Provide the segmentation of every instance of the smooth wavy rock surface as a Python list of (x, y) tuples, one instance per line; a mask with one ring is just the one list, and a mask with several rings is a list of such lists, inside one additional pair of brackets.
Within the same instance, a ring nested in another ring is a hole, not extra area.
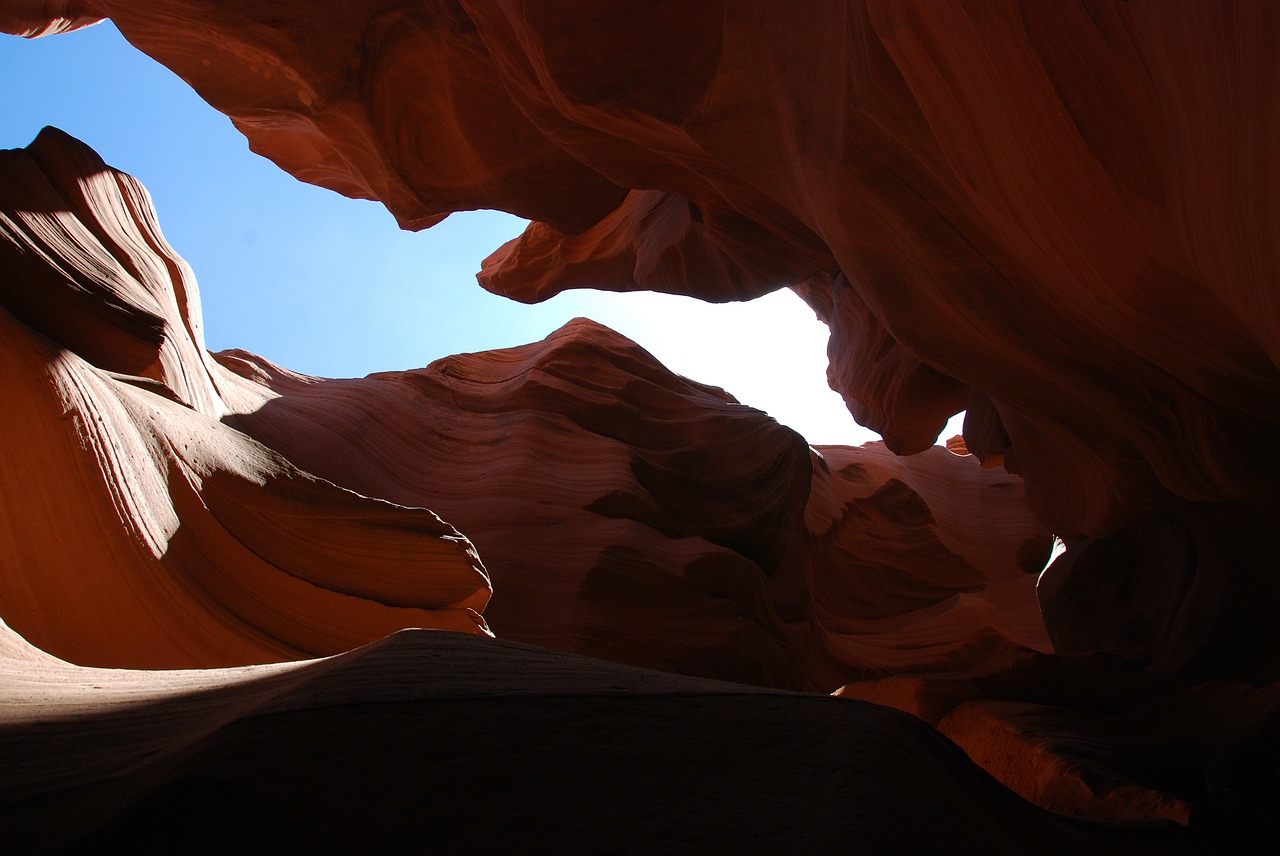
[[(970, 405), (967, 441), (983, 459), (1025, 476), (1030, 505), (1046, 527), (1072, 541), (1110, 537), (1189, 505), (1236, 503), (1234, 514), (1271, 527), (1280, 469), (1280, 305), (1277, 296), (1280, 170), (1280, 86), (1280, 6), (1267, 0), (1170, 4), (1152, 0), (970, 0), (946, 4), (873, 0), (792, 8), (779, 3), (661, 2), (582, 13), (575, 4), (518, 0), (220, 3), (185, 0), (102, 0), (93, 5), (136, 45), (180, 74), (245, 133), (252, 146), (303, 180), (382, 202), (409, 228), (425, 227), (456, 210), (496, 207), (534, 219), (526, 234), (492, 255), (479, 278), (486, 287), (521, 300), (541, 300), (564, 288), (655, 289), (719, 300), (744, 299), (793, 284), (830, 323), (831, 380), (857, 418), (902, 454), (926, 448), (949, 416)], [(1189, 622), (1168, 621), (1164, 649), (1199, 648), (1199, 657), (1162, 657), (1175, 668), (1233, 677), (1249, 651), (1224, 639), (1210, 656), (1197, 628), (1230, 626), (1226, 605), (1256, 598), (1251, 556), (1226, 549), (1209, 585), (1224, 589)], [(1054, 609), (1072, 624), (1092, 611), (1075, 599), (1059, 599)], [(1272, 680), (1280, 663), (1270, 650), (1248, 679)], [(1142, 662), (1110, 632), (1107, 649)], [(51, 3), (49, 29), (70, 14)]]
[[(0, 739), (14, 760), (0, 782), (0, 810), (30, 842), (133, 842), (193, 823), (210, 806), (248, 841), (269, 841), (279, 808), (319, 842), (354, 828), (297, 759), (315, 756), (374, 795), (405, 777), (408, 758), (438, 756), (440, 736), (399, 736), (407, 720), (508, 724), (531, 710), (511, 698), (534, 692), (547, 706), (521, 734), (554, 747), (565, 712), (600, 706), (601, 732), (572, 738), (616, 767), (652, 777), (653, 751), (615, 736), (648, 717), (671, 718), (679, 764), (704, 768), (725, 727), (776, 744), (778, 756), (742, 755), (743, 776), (763, 776), (810, 727), (832, 727), (831, 739), (906, 745), (934, 760), (880, 758), (874, 765), (903, 766), (901, 788), (954, 790), (961, 836), (991, 836), (985, 824), (1007, 809), (1027, 820), (1000, 833), (1012, 841), (1095, 842), (1089, 846), (1178, 846), (1203, 834), (1142, 827), (1108, 830), (1056, 821), (1018, 801), (912, 720), (843, 708), (840, 702), (660, 676), (505, 646), (485, 668), (514, 669), (520, 680), (471, 675), (463, 647), (424, 671), (417, 657), (371, 655), (450, 637), (402, 635), (330, 660), (305, 660), (418, 624), (482, 634), (489, 582), (475, 549), (487, 555), (499, 597), (486, 608), (500, 634), (632, 665), (824, 692), (855, 679), (990, 673), (1047, 644), (1032, 588), (1049, 540), (1024, 507), (1019, 480), (940, 449), (906, 460), (879, 446), (810, 448), (792, 431), (716, 389), (671, 374), (634, 343), (583, 319), (530, 346), (447, 358), (427, 368), (348, 381), (303, 377), (243, 352), (205, 353), (194, 276), (163, 240), (145, 190), (68, 136), (50, 128), (27, 149), (3, 153), (4, 370), (9, 392), (4, 466), (5, 546), (0, 586)], [(943, 833), (906, 832), (886, 815), (795, 830), (793, 807), (764, 810), (744, 826), (737, 796), (697, 823), (676, 811), (665, 834), (721, 839), (733, 817), (743, 842), (770, 836), (827, 842)], [(805, 811), (823, 812), (882, 782), (863, 766)], [(470, 812), (493, 793), (474, 777), (443, 804)], [(618, 806), (599, 805), (593, 842), (615, 840)], [(631, 698), (663, 684), (699, 696), (686, 704)], [(792, 739), (771, 732), (802, 709), (823, 711)], [(548, 784), (528, 770), (503, 792), (521, 801)], [(525, 671), (527, 657), (551, 658), (569, 670), (554, 680)], [(582, 792), (599, 793), (603, 767), (576, 765)], [(378, 818), (380, 841), (407, 834), (405, 822)], [(847, 765), (848, 757), (818, 741), (812, 750)], [(538, 834), (565, 836), (558, 814)], [(470, 541), (427, 507), (465, 526)], [(495, 824), (495, 842), (520, 837)], [(346, 674), (333, 688), (317, 675)], [(806, 762), (790, 769), (813, 782)]]
[(30, 38), (69, 32), (99, 23), (105, 15), (93, 0), (7, 0), (0, 9), (0, 32)]
[[(1276, 214), (1276, 54), (1280, 9), (1270, 2), (1167, 4), (1155, 2), (861, 2), (794, 9), (769, 3), (653, 3), (580, 17), (570, 4), (480, 0), (346, 4), (102, 0), (98, 5), (135, 44), (184, 76), (210, 103), (232, 116), (256, 148), (305, 180), (382, 200), (407, 224), (424, 225), (455, 209), (496, 206), (542, 221), (492, 264), (486, 281), (527, 300), (573, 285), (677, 290), (715, 299), (741, 298), (836, 271), (905, 353), (993, 400), (1048, 524), (1065, 535), (1105, 535), (1169, 493), (1196, 501), (1256, 497), (1274, 483), (1277, 393), (1274, 277)], [(908, 397), (871, 402), (886, 411), (913, 407)]]
[[(485, 263), (481, 284), (523, 301), (571, 287), (645, 288), (734, 301), (790, 285), (829, 325), (830, 382), (885, 445), (819, 449), (723, 392), (667, 373), (637, 346), (590, 322), (574, 322), (542, 342), (349, 382), (302, 377), (243, 352), (205, 353), (193, 277), (161, 237), (144, 190), (56, 131), (0, 161), (0, 372), (5, 379), (0, 538), (0, 738), (6, 745), (0, 811), (49, 847), (96, 833), (96, 847), (192, 824), (207, 805), (263, 842), (281, 822), (323, 846), (351, 829), (389, 847), (431, 805), (427, 827), (456, 849), (462, 815), (468, 843), (544, 840), (589, 852), (639, 841), (638, 817), (666, 849), (831, 847), (1141, 852), (1142, 848), (1275, 852), (1279, 577), (1267, 535), (1280, 523), (1277, 295), (1280, 5), (1263, 0), (1170, 4), (1147, 0), (608, 4), (476, 0), (274, 3), (103, 0), (5, 3), (0, 29), (26, 35), (55, 34), (109, 15), (133, 43), (183, 76), (264, 154), (301, 179), (386, 204), (406, 228), (425, 228), (456, 209), (499, 207), (536, 221)], [(899, 707), (940, 730), (1022, 797), (1059, 812), (1172, 820), (1186, 827), (1072, 825), (1032, 809), (981, 775), (923, 723), (839, 700), (706, 686), (704, 676), (841, 694)], [(485, 638), (390, 632), (413, 625), (486, 633), (482, 609), (498, 635), (561, 650), (536, 654)], [(959, 409), (967, 410), (963, 439), (919, 455)], [(1052, 530), (1067, 544), (1033, 592)], [(698, 676), (646, 685), (635, 665)], [(590, 801), (567, 833), (563, 806)], [(477, 674), (510, 676), (476, 690)]]
[(345, 381), (302, 377), (242, 352), (224, 352), (216, 358), (246, 379), (242, 408), (223, 420), (324, 479), (403, 505), (430, 507), (468, 533), (494, 579), (494, 596), (484, 615), (499, 636), (635, 665), (775, 686), (828, 691), (860, 675), (973, 667), (1030, 646), (1049, 649), (1034, 598), (1035, 573), (1046, 562), (1050, 539), (1026, 511), (1018, 481), (941, 450), (910, 460), (896, 459), (880, 447), (811, 449), (797, 434), (723, 392), (670, 373), (640, 347), (595, 322), (579, 319), (532, 346), (445, 358), (424, 369)]
[(0, 152), (0, 371), (7, 393), (0, 424), (7, 452), (0, 464), (0, 495), (6, 512), (0, 520), (0, 609), (8, 625), (47, 652), (85, 665), (167, 668), (246, 664), (338, 653), (409, 625), (486, 632), (480, 615), (491, 591), (483, 566), (466, 538), (431, 512), (362, 496), (301, 471), (278, 454), (218, 420), (229, 409), (220, 392), (219, 367), (204, 351), (195, 281), (186, 265), (163, 240), (147, 193), (135, 180), (107, 167), (90, 149), (58, 131), (45, 130), (29, 149)]

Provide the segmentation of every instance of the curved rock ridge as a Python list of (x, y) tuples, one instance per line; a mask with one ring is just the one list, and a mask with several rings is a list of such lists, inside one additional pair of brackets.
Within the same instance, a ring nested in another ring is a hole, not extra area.
[[(524, 302), (539, 302), (569, 288), (592, 288), (619, 291), (649, 290), (678, 294), (694, 293), (704, 299), (719, 302), (756, 298), (797, 277), (796, 249), (730, 210), (706, 210), (680, 194), (655, 190), (632, 190), (620, 206), (582, 234), (567, 235), (542, 222), (533, 222), (520, 237), (504, 245), (484, 261), (478, 280), (489, 291)], [(809, 270), (831, 268), (835, 262), (826, 254), (814, 249)]]
[(0, 492), (6, 512), (0, 523), (0, 613), (11, 627), (47, 652), (85, 665), (172, 668), (256, 663), (336, 653), (410, 625), (487, 632), (479, 613), (491, 593), (487, 575), (467, 538), (429, 511), (367, 498), (303, 472), (275, 452), (218, 421), (227, 410), (217, 375), (223, 372), (204, 350), (194, 276), (161, 236), (148, 195), (137, 181), (106, 166), (89, 148), (52, 128), (43, 132), (29, 149), (0, 152), (0, 367), (7, 393), (0, 425), (9, 452), (0, 463)]
[(0, 32), (30, 38), (70, 32), (101, 22), (106, 15), (93, 0), (9, 0), (0, 11)]
[[(110, 3), (94, 0), (91, 7), (112, 19), (128, 39), (192, 82), (202, 97), (228, 114), (258, 152), (304, 180), (356, 198), (380, 199), (406, 228), (426, 228), (456, 210), (502, 208), (572, 229), (586, 227), (620, 203), (627, 193), (546, 139), (511, 101), (472, 22), (455, 3), (382, 0), (355, 5), (331, 1), (309, 4)], [(36, 30), (20, 10), (5, 28), (17, 32)], [(554, 179), (557, 191), (549, 194), (544, 181)]]
[(1036, 573), (1046, 562), (1051, 539), (1025, 509), (1018, 480), (942, 451), (899, 461), (879, 447), (811, 449), (798, 435), (722, 391), (669, 373), (638, 345), (587, 319), (577, 319), (538, 344), (446, 358), (424, 369), (343, 381), (301, 377), (244, 352), (223, 352), (216, 358), (260, 392), (223, 420), (324, 479), (403, 505), (430, 507), (460, 527), (476, 544), (495, 583), (486, 618), (502, 637), (650, 668), (827, 692), (857, 676), (988, 667), (1028, 647), (1049, 650), (1034, 595)]

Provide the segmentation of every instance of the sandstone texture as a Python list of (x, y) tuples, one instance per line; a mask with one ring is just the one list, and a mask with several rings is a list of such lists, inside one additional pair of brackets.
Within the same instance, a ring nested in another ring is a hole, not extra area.
[(10, 454), (4, 458), (2, 543), (6, 566), (0, 582), (5, 622), (42, 650), (85, 665), (148, 668), (239, 665), (338, 653), (409, 625), (486, 632), (480, 611), (491, 593), (485, 569), (465, 536), (430, 512), (363, 496), (307, 473), (220, 421), (227, 411), (216, 364), (204, 350), (195, 280), (186, 264), (163, 241), (148, 196), (136, 181), (105, 166), (89, 148), (51, 129), (25, 150), (3, 152), (0, 173), (4, 202), (0, 264), (4, 265), (3, 366), (7, 395), (0, 421)]
[[(0, 375), (5, 378), (0, 534), (0, 739), (17, 762), (0, 779), (0, 812), (44, 848), (171, 841), (204, 806), (243, 820), (244, 843), (279, 834), (339, 848), (341, 823), (383, 846), (434, 833), (433, 846), (530, 841), (588, 852), (635, 847), (647, 816), (654, 849), (830, 849), (1273, 852), (1277, 842), (1280, 576), (1268, 536), (1280, 520), (1280, 306), (1274, 284), (1280, 269), (1280, 6), (1263, 0), (1175, 4), (1111, 0), (591, 4), (513, 0), (339, 3), (90, 0), (3, 5), (0, 30), (34, 37), (111, 18), (133, 44), (176, 71), (244, 133), (253, 148), (302, 180), (385, 204), (405, 228), (426, 228), (456, 210), (500, 207), (534, 222), (484, 263), (480, 284), (519, 301), (540, 301), (566, 288), (651, 289), (727, 302), (789, 287), (829, 325), (830, 383), (884, 444), (819, 448), (722, 390), (671, 374), (638, 345), (584, 318), (532, 344), (349, 381), (302, 376), (243, 351), (205, 351), (194, 275), (165, 242), (144, 189), (56, 129), (0, 157)], [(964, 436), (932, 446), (948, 417), (965, 410)], [(1055, 534), (1066, 549), (1042, 572)]]

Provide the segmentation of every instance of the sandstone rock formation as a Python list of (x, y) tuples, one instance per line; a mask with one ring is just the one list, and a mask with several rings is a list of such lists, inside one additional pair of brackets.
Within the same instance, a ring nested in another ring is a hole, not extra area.
[[(228, 352), (216, 357), (257, 392), (223, 419), (308, 471), (364, 494), (438, 512), (472, 538), (494, 579), (495, 596), (484, 614), (500, 636), (637, 665), (775, 686), (827, 691), (856, 677), (893, 671), (933, 671), (1007, 656), (1021, 645), (1049, 648), (1034, 601), (1035, 573), (1048, 558), (1049, 535), (1026, 513), (1018, 480), (978, 468), (940, 449), (917, 458), (897, 459), (880, 449), (810, 448), (798, 435), (722, 392), (669, 373), (639, 347), (598, 324), (580, 319), (533, 346), (446, 358), (422, 370), (345, 381), (300, 377), (246, 353)], [(921, 644), (922, 625), (934, 626), (934, 644)]]
[(103, 19), (103, 13), (94, 0), (9, 0), (0, 11), (0, 32), (31, 38), (69, 32), (98, 23)]
[[(1007, 830), (994, 846), (1072, 850), (1089, 846), (1241, 848), (1275, 834), (1279, 580), (1265, 535), (1279, 522), (1277, 226), (1280, 6), (1259, 0), (1175, 5), (1105, 0), (610, 5), (585, 15), (580, 4), (510, 0), (338, 3), (89, 0), (6, 5), (0, 29), (28, 35), (61, 32), (109, 15), (133, 43), (183, 76), (264, 154), (301, 179), (385, 203), (405, 227), (425, 228), (454, 210), (495, 206), (534, 219), (527, 232), (486, 261), (481, 284), (519, 300), (541, 300), (565, 288), (654, 289), (732, 301), (791, 286), (830, 326), (830, 381), (885, 446), (819, 449), (719, 390), (670, 375), (636, 345), (584, 320), (526, 348), (453, 357), (423, 369), (346, 382), (303, 377), (244, 353), (205, 354), (191, 273), (164, 243), (140, 188), (55, 131), (0, 164), (0, 345), (11, 406), (0, 418), (11, 452), (4, 461), (3, 667), (16, 683), (0, 714), (11, 746), (63, 719), (72, 748), (99, 726), (88, 687), (119, 682), (141, 713), (111, 726), (166, 721), (165, 680), (230, 752), (225, 763), (182, 733), (157, 750), (195, 758), (142, 766), (130, 789), (105, 796), (102, 768), (31, 764), (5, 783), (12, 817), (46, 804), (119, 841), (157, 822), (192, 783), (232, 782), (217, 798), (232, 811), (263, 791), (295, 813), (314, 787), (273, 778), (252, 755), (298, 727), (277, 758), (341, 734), (332, 705), (363, 705), (375, 675), (398, 711), (449, 723), (405, 661), (367, 673), (363, 653), (247, 672), (101, 673), (84, 665), (203, 667), (291, 660), (345, 650), (411, 624), (484, 632), (481, 608), (498, 637), (670, 672), (850, 696), (900, 707), (937, 727), (1022, 797), (1059, 812), (1171, 820), (1186, 827), (1081, 827), (1050, 820), (935, 753), (932, 733), (890, 717), (882, 734), (918, 753), (902, 786), (915, 800), (965, 792), (952, 846)], [(753, 692), (743, 706), (770, 723), (776, 698), (804, 698), (806, 740), (782, 741), (798, 765), (839, 750), (822, 740), (870, 709), (829, 721), (825, 700)], [(647, 709), (636, 675), (547, 654), (583, 682), (556, 694), (567, 709), (587, 710), (578, 689), (617, 680), (627, 701), (590, 715), (621, 724)], [(235, 690), (242, 678), (263, 691), (333, 669), (355, 684), (281, 709)], [(363, 651), (442, 646), (462, 656), (522, 657), (490, 640), (408, 636)], [(352, 743), (389, 782), (403, 781), (395, 751), (371, 736)], [(967, 410), (961, 458), (930, 446), (948, 416)], [(883, 808), (856, 775), (820, 793)], [(1053, 531), (1067, 551), (1032, 590)], [(515, 728), (492, 692), (471, 707)], [(930, 846), (919, 824), (889, 813), (889, 826)], [(415, 735), (412, 751), (439, 757), (440, 745)], [(527, 736), (559, 745), (543, 719)], [(871, 743), (850, 754), (889, 764)]]
[[(456, 209), (497, 206), (538, 221), (488, 262), (481, 282), (520, 299), (540, 299), (564, 287), (656, 288), (725, 301), (795, 284), (833, 324), (831, 377), (857, 416), (904, 454), (926, 447), (947, 416), (970, 404), (969, 444), (1023, 473), (1033, 511), (1077, 550), (1153, 519), (1174, 519), (1190, 532), (1203, 565), (1184, 571), (1213, 596), (1185, 599), (1181, 582), (1160, 597), (1170, 608), (1156, 637), (1131, 650), (1114, 628), (1081, 636), (1077, 618), (1093, 619), (1088, 605), (1053, 589), (1050, 628), (1070, 648), (1098, 647), (1190, 675), (1272, 680), (1280, 661), (1266, 618), (1240, 618), (1239, 605), (1280, 598), (1272, 573), (1252, 570), (1258, 558), (1229, 540), (1196, 532), (1195, 519), (1219, 513), (1252, 529), (1276, 525), (1275, 485), (1280, 474), (1275, 276), (1277, 110), (1275, 37), (1280, 36), (1280, 8), (1261, 0), (1188, 4), (1173, 10), (1158, 2), (973, 0), (954, 4), (861, 2), (796, 10), (776, 3), (664, 3), (584, 17), (570, 4), (482, 0), (348, 4), (100, 0), (50, 12), (52, 22), (108, 14), (133, 43), (179, 73), (244, 131), (253, 147), (299, 177), (353, 196), (380, 198), (407, 227), (423, 227)], [(31, 4), (20, 4), (6, 29), (36, 33)]]
[[(510, 638), (632, 664), (751, 683), (826, 691), (854, 678), (989, 670), (1014, 661), (1026, 645), (1047, 648), (1033, 593), (1035, 571), (1046, 561), (1048, 534), (1028, 514), (1016, 479), (939, 450), (915, 459), (897, 459), (883, 448), (818, 448), (728, 394), (669, 373), (634, 343), (582, 319), (553, 334), (545, 343), (449, 358), (419, 371), (326, 381), (286, 371), (242, 351), (209, 356), (203, 349), (196, 280), (165, 242), (144, 189), (76, 140), (49, 128), (28, 148), (3, 156), (5, 439), (26, 454), (5, 456), (0, 738), (16, 761), (4, 781), (0, 811), (22, 839), (48, 848), (90, 835), (87, 846), (159, 835), (211, 801), (216, 813), (250, 813), (239, 829), (256, 841), (276, 823), (274, 808), (308, 818), (309, 837), (332, 840), (309, 789), (324, 777), (267, 781), (255, 739), (277, 743), (266, 756), (278, 764), (319, 739), (305, 723), (317, 716), (344, 737), (326, 775), (354, 775), (355, 759), (377, 771), (364, 787), (395, 790), (402, 757), (377, 746), (402, 735), (424, 758), (435, 758), (437, 739), (398, 728), (386, 738), (364, 738), (324, 711), (393, 701), (404, 718), (428, 713), (457, 694), (509, 729), (510, 698), (527, 692), (558, 699), (534, 728), (538, 759), (559, 750), (550, 723), (603, 691), (629, 701), (612, 701), (590, 746), (607, 754), (587, 767), (594, 781), (615, 765), (666, 776), (701, 764), (713, 744), (697, 728), (769, 733), (823, 699), (684, 681), (519, 649), (468, 647), (446, 637), (400, 637), (328, 661), (301, 658), (346, 650), (409, 625), (483, 632), (489, 581), (471, 542), (427, 508), (464, 523), (495, 573), (501, 594), (489, 618)], [(1115, 833), (1068, 825), (1020, 804), (911, 721), (879, 711), (826, 702), (810, 725), (830, 720), (833, 740), (857, 738), (874, 766), (900, 763), (876, 746), (889, 738), (933, 760), (913, 760), (904, 788), (990, 794), (964, 810), (963, 836), (992, 834), (982, 817), (996, 803), (1023, 817), (1009, 842), (1042, 836), (1128, 847), (1133, 831)], [(887, 840), (903, 834), (886, 815), (875, 822), (832, 822), (825, 814), (880, 783), (863, 772), (818, 799), (808, 834), (791, 834), (771, 808), (756, 819), (777, 841)], [(629, 744), (610, 749), (612, 730), (653, 715), (678, 717), (683, 738), (663, 737), (676, 769), (649, 762)], [(665, 834), (710, 842), (741, 820), (736, 798), (716, 805), (711, 820), (676, 820)], [(522, 800), (541, 785), (532, 768), (505, 787)], [(568, 837), (562, 817), (528, 820), (542, 835)], [(483, 680), (470, 675), (466, 657), (512, 673)], [(773, 761), (747, 754), (740, 774), (759, 778)], [(605, 813), (589, 850), (621, 834)], [(475, 811), (469, 789), (438, 803)], [(396, 842), (403, 823), (367, 824)], [(549, 663), (549, 674), (529, 674), (521, 657)], [(106, 733), (125, 732), (102, 749), (91, 748)], [(424, 673), (421, 656), (446, 649)], [(803, 751), (840, 756), (819, 742)]]
[(259, 663), (341, 652), (409, 625), (485, 632), (479, 613), (491, 592), (483, 566), (466, 538), (430, 512), (364, 497), (297, 469), (279, 454), (218, 422), (228, 409), (214, 363), (204, 350), (195, 278), (160, 234), (148, 196), (136, 181), (105, 166), (92, 151), (58, 131), (47, 130), (26, 150), (4, 152), (0, 170), (0, 263), (4, 270), (0, 344), (7, 395), (0, 423), (8, 447), (0, 490), (6, 511), (0, 529), (6, 566), (0, 582), (4, 621), (44, 651), (86, 665), (170, 668)]
[[(4, 434), (29, 452), (5, 460), (4, 675), (0, 736), (24, 761), (5, 782), (2, 811), (33, 841), (136, 841), (176, 827), (211, 800), (218, 812), (250, 814), (243, 833), (258, 841), (276, 817), (255, 805), (266, 786), (270, 804), (316, 821), (309, 792), (290, 777), (271, 784), (238, 735), (246, 729), (288, 744), (267, 757), (293, 760), (300, 721), (332, 722), (331, 706), (363, 705), (370, 690), (414, 716), (455, 692), (480, 696), (478, 715), (508, 725), (507, 695), (536, 691), (557, 698), (547, 717), (583, 712), (582, 694), (644, 695), (657, 676), (560, 659), (564, 687), (525, 675), (473, 687), (463, 665), (437, 661), (427, 688), (418, 655), (369, 666), (370, 651), (447, 650), (512, 669), (510, 648), (474, 649), (422, 637), (323, 660), (217, 670), (208, 666), (288, 660), (349, 648), (408, 625), (485, 630), (472, 606), (485, 607), (489, 585), (472, 543), (485, 555), (499, 596), (485, 611), (502, 636), (635, 666), (822, 692), (852, 681), (943, 681), (954, 675), (1003, 674), (1026, 657), (1026, 647), (1048, 650), (1032, 587), (1049, 549), (1047, 535), (1024, 508), (1019, 480), (942, 450), (900, 459), (881, 446), (809, 448), (797, 435), (717, 389), (670, 374), (634, 343), (583, 319), (532, 346), (448, 358), (424, 369), (340, 381), (300, 376), (244, 352), (204, 353), (195, 278), (163, 241), (144, 190), (65, 134), (47, 129), (29, 149), (4, 153), (5, 370), (12, 396)], [(1010, 843), (1029, 835), (1104, 847), (1175, 846), (1198, 840), (1164, 830), (1092, 831), (1044, 819), (1024, 805)], [(740, 687), (674, 683), (697, 697), (671, 706), (669, 715), (722, 717), (723, 693), (743, 694), (742, 727), (773, 728), (775, 697)], [(332, 723), (351, 752), (325, 755), (338, 771), (371, 753), (388, 789), (403, 774), (397, 756)], [(976, 773), (937, 758), (920, 762), (903, 786), (920, 796), (940, 776), (958, 789)], [(1018, 786), (1043, 749), (995, 767), (1012, 787), (1056, 809), (1092, 805)], [(808, 833), (825, 842), (903, 834), (885, 825), (838, 824)], [(981, 818), (1015, 798), (984, 782), (969, 836), (993, 835)], [(869, 732), (937, 753), (917, 727), (893, 718)], [(609, 705), (611, 729), (667, 708), (642, 699)], [(1146, 803), (1123, 803), (1122, 817), (1172, 817), (1159, 793)], [(738, 809), (722, 804), (716, 824), (671, 827), (683, 836), (712, 838)], [(884, 713), (822, 711), (816, 714), (861, 730)], [(93, 753), (85, 743), (120, 727), (137, 736)], [(852, 784), (816, 795), (814, 811), (857, 796)], [(616, 749), (609, 763), (646, 766), (645, 756)], [(315, 689), (316, 675), (345, 674), (336, 690)], [(124, 786), (106, 776), (118, 764), (137, 770)], [(894, 764), (869, 738), (867, 764)], [(531, 772), (510, 786), (518, 796), (540, 780)], [(959, 732), (977, 758), (991, 743)], [(275, 699), (305, 685), (298, 703), (281, 708)], [(746, 757), (742, 773), (754, 777), (767, 758)], [(564, 835), (560, 820), (542, 820), (542, 835)], [(469, 541), (426, 507), (464, 525)], [(1074, 782), (1076, 769), (1062, 761), (1059, 779)], [(556, 745), (548, 722), (535, 736)], [(830, 751), (813, 742), (800, 755)], [(307, 835), (334, 834), (322, 822)]]
[[(245, 352), (205, 353), (194, 277), (161, 237), (145, 190), (62, 132), (46, 129), (30, 148), (5, 155), (6, 365), (15, 393), (5, 417), (5, 434), (28, 450), (6, 480), (8, 571), (2, 583), (7, 623), (39, 648), (82, 664), (139, 668), (244, 664), (339, 652), (406, 625), (481, 630), (491, 586), (470, 537), (499, 577), (501, 597), (488, 610), (506, 637), (639, 665), (826, 692), (858, 676), (980, 664), (1030, 646), (1047, 649), (1032, 586), (1048, 554), (1049, 536), (1026, 512), (1018, 479), (977, 468), (944, 451), (902, 460), (875, 449), (811, 448), (796, 434), (724, 392), (669, 373), (637, 345), (582, 318), (533, 346), (447, 358), (423, 370), (341, 381), (299, 376)], [(926, 646), (894, 636), (921, 622), (954, 629)], [(465, 537), (435, 514), (464, 526)]]

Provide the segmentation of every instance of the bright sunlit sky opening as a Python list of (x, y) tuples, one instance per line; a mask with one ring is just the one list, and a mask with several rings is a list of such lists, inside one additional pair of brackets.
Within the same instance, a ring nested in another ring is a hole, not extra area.
[(524, 222), (503, 212), (463, 212), (422, 233), (402, 232), (381, 204), (348, 198), (298, 181), (249, 150), (244, 136), (173, 74), (130, 46), (109, 22), (79, 32), (31, 41), (0, 35), (0, 69), (8, 83), (0, 97), (0, 148), (26, 147), (44, 125), (57, 126), (93, 147), (110, 165), (139, 177), (153, 197), (166, 238), (194, 269), (200, 288), (208, 348), (244, 348), (298, 372), (329, 377), (358, 377), (372, 372), (418, 368), (449, 354), (513, 346), (541, 339), (575, 316), (589, 317), (625, 334), (681, 375), (725, 388), (744, 403), (763, 410), (815, 443), (857, 445), (878, 437), (855, 423), (841, 400), (826, 384), (826, 327), (787, 289), (748, 303), (714, 305), (687, 298), (645, 293), (568, 292), (533, 307), (488, 294), (473, 280), (483, 258), (522, 230)]

